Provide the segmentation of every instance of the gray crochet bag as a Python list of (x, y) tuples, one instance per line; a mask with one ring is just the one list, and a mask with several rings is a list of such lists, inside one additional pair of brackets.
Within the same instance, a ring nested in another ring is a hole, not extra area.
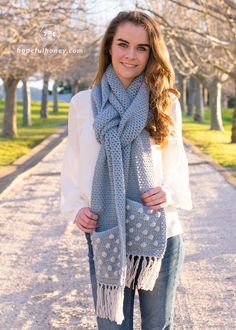
[[(126, 246), (127, 260), (130, 260), (127, 264), (127, 269), (126, 286), (134, 288), (135, 280), (140, 262), (142, 259), (142, 268), (136, 283), (137, 289), (152, 290), (155, 284), (156, 278), (153, 273), (158, 275), (161, 264), (161, 259), (166, 248), (166, 225), (165, 212), (163, 208), (157, 211), (149, 210), (147, 206), (127, 198), (126, 203)], [(94, 259), (96, 274), (99, 282), (110, 284), (116, 283), (120, 275), (120, 240), (117, 238), (119, 231), (118, 225), (108, 230), (101, 232), (94, 232), (92, 236), (92, 241), (94, 252)]]

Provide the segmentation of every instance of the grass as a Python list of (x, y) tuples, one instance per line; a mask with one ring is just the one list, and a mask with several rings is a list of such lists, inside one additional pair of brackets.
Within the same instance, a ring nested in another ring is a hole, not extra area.
[[(40, 113), (41, 101), (32, 101), (32, 127), (22, 127), (22, 101), (18, 101), (17, 106), (17, 117), (18, 137), (14, 138), (4, 138), (0, 137), (0, 168), (6, 166), (10, 164), (23, 155), (27, 154), (32, 148), (41, 142), (47, 137), (57, 131), (59, 127), (67, 124), (68, 108), (68, 103), (63, 102), (59, 102), (59, 113), (53, 113), (52, 110), (53, 103), (49, 101), (49, 114), (48, 118), (40, 118)], [(0, 99), (0, 128), (2, 131), (3, 116), (4, 102)]]
[(205, 110), (205, 118), (204, 123), (198, 123), (194, 122), (192, 118), (188, 117), (185, 113), (183, 116), (183, 136), (190, 140), (204, 152), (210, 156), (221, 165), (228, 168), (232, 170), (232, 174), (236, 177), (236, 144), (230, 143), (231, 139), (232, 119), (233, 109), (223, 109), (222, 112), (224, 131), (220, 131), (210, 130), (210, 112), (207, 107)]
[[(15, 161), (16, 159), (25, 154), (36, 145), (52, 134), (56, 132), (60, 126), (67, 124), (68, 108), (68, 103), (60, 102), (59, 105), (59, 111), (56, 115), (52, 111), (52, 102), (49, 102), (49, 117), (45, 119), (40, 118), (40, 101), (32, 101), (32, 127), (22, 127), (22, 102), (18, 100), (17, 121), (18, 133), (19, 137), (11, 139), (5, 139), (0, 137), (0, 168), (8, 165)], [(222, 112), (223, 117), (224, 131), (218, 131), (210, 130), (210, 112), (207, 107), (205, 110), (205, 119), (204, 123), (197, 123), (193, 121), (193, 119), (183, 114), (183, 136), (190, 140), (204, 152), (209, 155), (220, 164), (232, 170), (234, 175), (236, 176), (236, 144), (230, 144), (233, 109), (223, 109)], [(4, 102), (0, 100), (0, 130), (2, 127)]]

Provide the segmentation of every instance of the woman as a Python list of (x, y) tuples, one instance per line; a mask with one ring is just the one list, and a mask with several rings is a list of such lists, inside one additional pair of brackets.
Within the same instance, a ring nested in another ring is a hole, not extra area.
[(133, 312), (135, 289), (139, 294), (142, 330), (173, 329), (174, 302), (177, 284), (184, 256), (182, 229), (178, 214), (177, 208), (191, 210), (192, 206), (188, 174), (188, 164), (183, 145), (181, 114), (178, 91), (174, 87), (174, 74), (163, 38), (156, 21), (144, 13), (136, 11), (119, 13), (111, 22), (104, 35), (101, 46), (98, 71), (92, 89), (80, 92), (73, 97), (70, 105), (68, 142), (65, 151), (61, 175), (61, 210), (63, 214), (70, 213), (77, 227), (85, 234), (88, 244), (91, 284), (99, 329), (133, 329)]

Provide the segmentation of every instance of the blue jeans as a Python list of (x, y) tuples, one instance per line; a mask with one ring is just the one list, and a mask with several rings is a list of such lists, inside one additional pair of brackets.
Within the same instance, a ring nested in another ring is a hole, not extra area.
[[(154, 287), (153, 291), (138, 290), (142, 326), (142, 330), (162, 330), (173, 329), (174, 309), (175, 299), (177, 286), (180, 273), (184, 258), (184, 242), (181, 234), (168, 238), (167, 245), (162, 264), (159, 276)], [(125, 318), (121, 325), (117, 325), (115, 322), (105, 319), (97, 317), (98, 330), (133, 330), (133, 317), (134, 305), (135, 289), (125, 287), (124, 308), (124, 316)], [(91, 243), (90, 234), (85, 234), (88, 244), (88, 252), (90, 271), (90, 277), (92, 286), (92, 290), (94, 302), (94, 306), (96, 306), (96, 278), (93, 257), (93, 251)]]

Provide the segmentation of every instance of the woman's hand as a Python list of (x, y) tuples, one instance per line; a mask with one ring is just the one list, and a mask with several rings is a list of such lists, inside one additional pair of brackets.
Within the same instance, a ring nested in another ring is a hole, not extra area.
[(95, 230), (98, 226), (98, 215), (92, 212), (89, 207), (83, 207), (85, 208), (81, 208), (77, 214), (74, 222), (80, 230), (81, 230), (86, 233), (90, 233)]
[(151, 210), (157, 210), (166, 206), (167, 199), (167, 195), (165, 190), (161, 187), (158, 187), (151, 189), (140, 196), (141, 199), (147, 207)]

